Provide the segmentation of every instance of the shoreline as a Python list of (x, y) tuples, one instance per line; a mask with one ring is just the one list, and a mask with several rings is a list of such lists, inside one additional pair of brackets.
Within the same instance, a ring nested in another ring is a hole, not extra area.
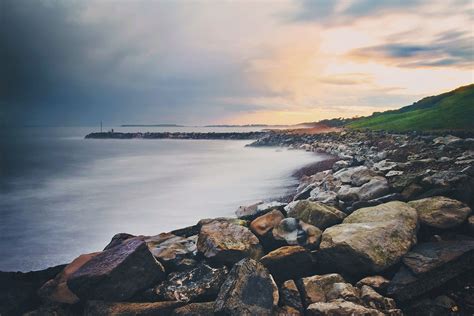
[[(308, 135), (282, 132), (264, 132), (251, 146), (278, 146), (326, 154), (327, 159), (304, 166), (292, 173), (299, 181), (290, 201), (261, 203), (239, 207), (236, 212), (237, 218), (204, 219), (192, 226), (153, 236), (134, 236), (122, 233), (115, 235), (103, 251), (76, 259), (68, 266), (71, 273), (60, 272), (61, 267), (27, 273), (1, 272), (0, 277), (13, 288), (26, 288), (30, 290), (27, 310), (50, 308), (68, 313), (77, 309), (89, 313), (121, 310), (137, 314), (146, 313), (152, 303), (154, 310), (178, 315), (187, 309), (225, 314), (231, 310), (250, 310), (254, 313), (274, 315), (324, 314), (323, 310), (349, 308), (351, 313), (416, 314), (429, 310), (442, 311), (444, 307), (437, 303), (441, 298), (450, 302), (448, 308), (461, 312), (473, 312), (474, 304), (469, 298), (470, 289), (474, 287), (472, 278), (474, 254), (474, 218), (471, 212), (474, 204), (474, 139), (429, 134), (347, 131)], [(125, 283), (126, 299), (108, 291), (93, 292), (103, 281), (91, 281), (92, 274), (110, 278), (116, 271), (121, 270), (120, 284)], [(248, 305), (241, 299), (252, 290), (237, 285), (239, 281), (252, 277), (252, 271), (258, 271), (262, 286), (267, 288), (254, 304)], [(146, 281), (135, 276), (127, 264), (146, 265), (149, 276)], [(332, 298), (318, 298), (320, 294), (310, 292), (322, 285)], [(227, 293), (223, 284), (233, 284), (238, 290), (232, 294)], [(126, 250), (127, 263), (113, 259)], [(23, 282), (34, 275), (37, 282), (33, 285)], [(18, 308), (19, 299), (11, 298), (9, 302)], [(426, 253), (430, 253), (430, 265), (423, 261)], [(249, 272), (239, 270), (242, 265), (250, 268)], [(111, 262), (113, 266), (105, 268), (103, 262)], [(192, 284), (185, 280), (196, 275)], [(231, 308), (232, 299), (239, 303)]]

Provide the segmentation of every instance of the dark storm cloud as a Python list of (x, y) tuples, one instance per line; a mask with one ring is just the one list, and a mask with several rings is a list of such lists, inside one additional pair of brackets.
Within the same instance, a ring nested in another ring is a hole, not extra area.
[(406, 43), (401, 42), (393, 43), (391, 38), (384, 44), (362, 48), (352, 51), (349, 55), (372, 60), (378, 60), (396, 65), (400, 67), (408, 67), (412, 68), (421, 67), (453, 67), (466, 68), (474, 66), (474, 37), (472, 32), (449, 31), (440, 33), (434, 40), (427, 43), (420, 44)]
[[(137, 122), (168, 122), (187, 123), (195, 119), (212, 120), (228, 112), (245, 109), (250, 106), (224, 108), (212, 100), (221, 96), (259, 94), (258, 89), (251, 86), (242, 78), (246, 60), (232, 60), (219, 52), (210, 52), (185, 46), (191, 41), (182, 29), (188, 27), (180, 19), (180, 11), (172, 3), (147, 1), (114, 3), (100, 2), (3, 0), (1, 6), (2, 87), (0, 98), (2, 124), (94, 124), (100, 120), (116, 123), (132, 121)], [(196, 41), (201, 34), (196, 32)]]

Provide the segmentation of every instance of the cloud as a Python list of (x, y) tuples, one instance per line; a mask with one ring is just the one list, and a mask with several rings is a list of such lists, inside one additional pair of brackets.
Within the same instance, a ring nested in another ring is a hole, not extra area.
[(406, 67), (410, 68), (423, 67), (456, 67), (466, 69), (471, 69), (474, 65), (474, 32), (447, 31), (438, 34), (433, 40), (426, 43), (394, 42), (390, 40), (383, 44), (355, 49), (349, 53), (349, 56), (369, 61), (377, 60), (384, 63), (397, 65), (399, 67)]

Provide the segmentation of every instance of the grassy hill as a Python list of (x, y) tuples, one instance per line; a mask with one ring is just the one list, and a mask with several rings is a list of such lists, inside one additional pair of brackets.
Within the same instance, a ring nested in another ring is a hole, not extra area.
[(347, 128), (395, 131), (402, 131), (417, 130), (421, 131), (436, 130), (474, 130), (474, 84), (461, 87), (449, 92), (434, 96), (424, 98), (410, 105), (397, 110), (387, 111), (380, 113), (375, 113), (371, 116), (358, 119), (346, 125)]

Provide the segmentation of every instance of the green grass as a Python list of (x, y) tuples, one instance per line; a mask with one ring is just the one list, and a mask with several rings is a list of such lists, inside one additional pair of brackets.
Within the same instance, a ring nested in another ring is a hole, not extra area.
[(398, 110), (388, 111), (380, 113), (374, 113), (372, 116), (361, 118), (347, 125), (348, 128), (359, 129), (388, 130), (386, 131), (404, 131), (417, 130), (421, 131), (434, 130), (474, 130), (474, 83), (440, 95), (425, 98), (409, 106), (404, 107)]

